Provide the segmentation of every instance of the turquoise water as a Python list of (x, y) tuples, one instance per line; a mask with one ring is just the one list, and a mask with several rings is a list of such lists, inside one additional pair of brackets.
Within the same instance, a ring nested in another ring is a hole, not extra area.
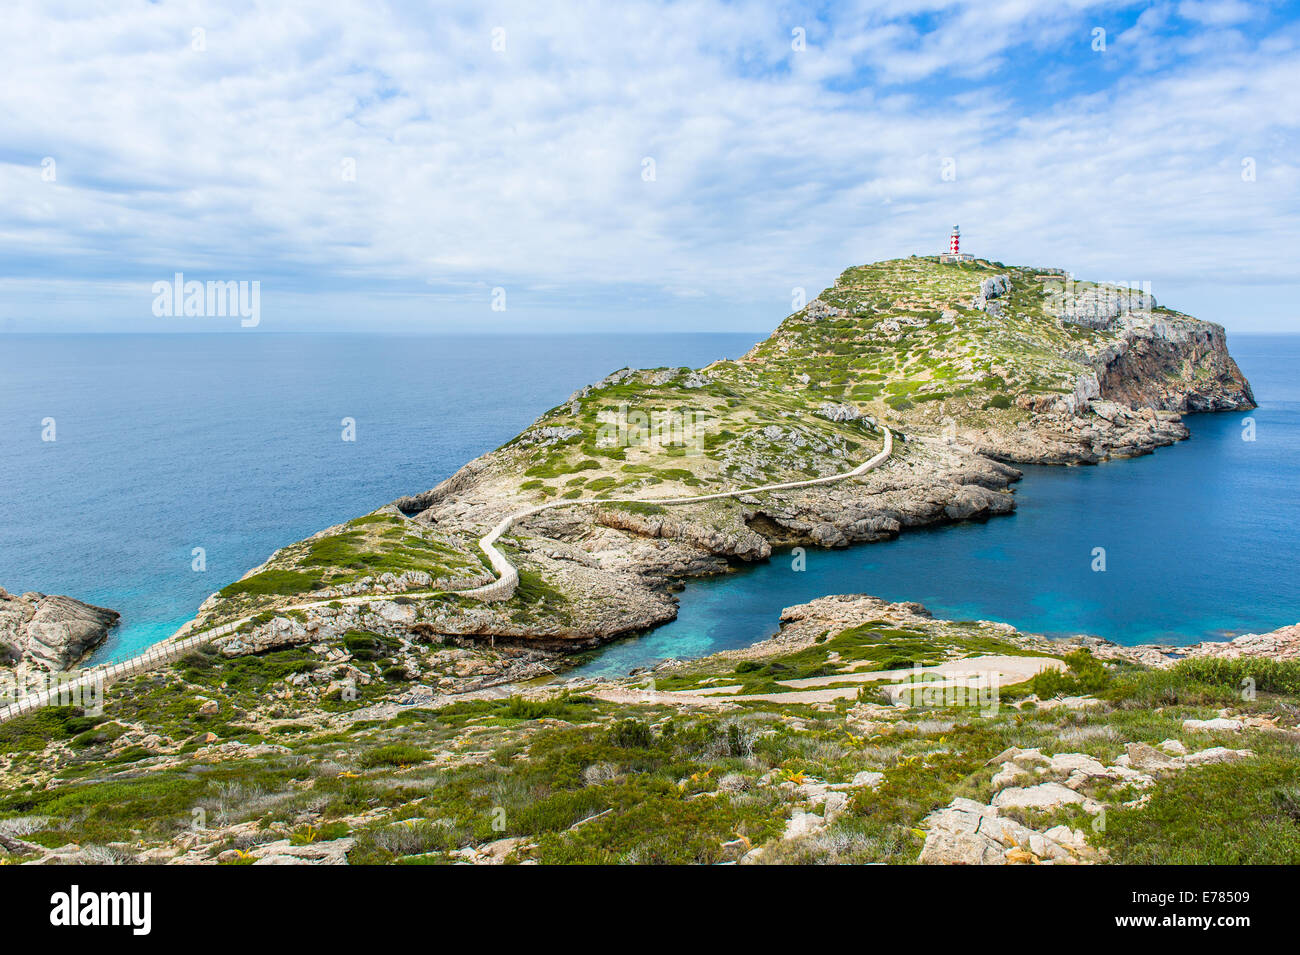
[[(1300, 531), (1300, 337), (1233, 337), (1232, 350), (1253, 385), (1261, 407), (1254, 412), (1188, 416), (1193, 438), (1141, 458), (1077, 468), (1030, 467), (1016, 489), (1019, 508), (1012, 517), (907, 532), (893, 541), (834, 551), (808, 549), (804, 572), (794, 571), (788, 552), (728, 576), (691, 582), (680, 596), (679, 619), (650, 633), (608, 646), (574, 674), (613, 675), (669, 657), (687, 658), (749, 644), (776, 631), (781, 609), (831, 593), (866, 593), (892, 600), (919, 600), (939, 617), (1006, 621), (1023, 630), (1055, 634), (1093, 633), (1126, 644), (1149, 642), (1184, 643), (1268, 630), (1300, 621)], [(1095, 547), (1105, 548), (1106, 571), (1092, 571)], [(1254, 420), (1256, 441), (1241, 440), (1246, 418)]]
[[(68, 594), (120, 610), (124, 617), (97, 659), (120, 659), (175, 631), (206, 596), (290, 542), (442, 480), (465, 462), (507, 440), (574, 390), (623, 365), (698, 365), (744, 352), (761, 334), (479, 337), (235, 335), (0, 336), (0, 587)], [(1300, 621), (1298, 507), (1294, 491), (1300, 466), (1300, 338), (1233, 336), (1231, 345), (1263, 405), (1254, 413), (1257, 441), (1241, 441), (1241, 414), (1191, 417), (1193, 439), (1145, 458), (1091, 468), (1031, 469), (1017, 489), (1019, 513), (987, 523), (910, 532), (896, 541), (839, 551), (808, 551), (806, 572), (794, 572), (787, 554), (728, 577), (688, 583), (678, 620), (646, 636), (612, 644), (586, 670), (618, 673), (668, 656), (687, 657), (752, 642), (774, 632), (780, 609), (830, 592), (860, 592), (923, 602), (943, 616), (1000, 619), (1032, 631), (1097, 633), (1122, 642), (1191, 641)], [(1091, 572), (1092, 548), (1107, 548), (1107, 572)], [(342, 417), (357, 419), (357, 442), (340, 440)], [(41, 420), (56, 419), (56, 441), (41, 442)], [(190, 570), (194, 547), (206, 549), (206, 572)]]

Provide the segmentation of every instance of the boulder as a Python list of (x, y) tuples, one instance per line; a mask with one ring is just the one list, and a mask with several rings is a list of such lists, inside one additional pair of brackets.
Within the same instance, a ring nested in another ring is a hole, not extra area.
[(1182, 730), (1192, 732), (1214, 732), (1218, 731), (1229, 732), (1240, 731), (1244, 725), (1241, 720), (1226, 718), (1216, 718), (1207, 720), (1189, 719), (1183, 721)]
[(867, 788), (876, 789), (884, 780), (884, 774), (880, 772), (863, 771), (855, 774), (851, 783), (854, 788)]
[(70, 597), (29, 592), (20, 596), (13, 596), (0, 589), (0, 656), (7, 656), (11, 662), (25, 661), (37, 667), (55, 672), (69, 669), (103, 641), (120, 616), (116, 611), (84, 603)]
[(1168, 755), (1144, 743), (1131, 743), (1126, 746), (1127, 764), (1133, 769), (1145, 772), (1154, 772), (1174, 770), (1180, 766), (1177, 758)]
[(789, 840), (804, 837), (818, 832), (825, 828), (825, 821), (822, 816), (796, 809), (788, 821), (782, 836), (783, 840)]
[(1092, 802), (1081, 794), (1059, 783), (1049, 782), (1030, 787), (1010, 787), (1001, 791), (994, 798), (992, 804), (997, 809), (1013, 808), (1049, 810), (1072, 804), (1082, 804), (1086, 810)]
[(926, 829), (925, 843), (918, 860), (922, 864), (979, 865), (1001, 865), (1010, 863), (1063, 862), (1081, 861), (1093, 855), (1081, 833), (1062, 826), (1040, 833), (1000, 814), (996, 806), (985, 806), (970, 799), (956, 798), (947, 807), (931, 812), (922, 823)]
[(1191, 767), (1233, 761), (1249, 758), (1254, 755), (1253, 751), (1246, 749), (1233, 749), (1222, 747), (1215, 747), (1190, 754), (1180, 758), (1183, 766)]
[(303, 845), (295, 845), (289, 840), (281, 840), (265, 844), (254, 849), (250, 853), (255, 859), (253, 865), (347, 865), (347, 854), (355, 844), (355, 839), (347, 837), (323, 842), (316, 842)]
[(864, 416), (856, 407), (843, 403), (823, 402), (817, 411), (818, 415), (834, 422), (850, 422), (859, 420)]

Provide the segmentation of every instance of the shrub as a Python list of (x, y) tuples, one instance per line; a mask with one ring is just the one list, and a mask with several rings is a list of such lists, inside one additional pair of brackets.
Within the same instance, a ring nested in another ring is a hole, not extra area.
[(1181, 661), (1174, 667), (1175, 671), (1203, 684), (1239, 691), (1251, 680), (1256, 691), (1300, 696), (1300, 661), (1263, 658), (1218, 659), (1214, 658), (1193, 658)]
[(357, 660), (375, 660), (389, 656), (400, 647), (400, 641), (367, 631), (355, 630), (349, 630), (344, 635), (343, 640), (344, 648)]
[(1112, 683), (1112, 677), (1103, 664), (1094, 659), (1089, 651), (1083, 649), (1070, 653), (1064, 658), (1068, 668), (1064, 673), (1056, 668), (1044, 670), (1030, 681), (1028, 686), (1031, 692), (1044, 699), (1059, 696), (1093, 694), (1105, 689)]
[(709, 755), (747, 759), (753, 757), (753, 750), (757, 735), (753, 729), (735, 721), (727, 721), (713, 726), (713, 736), (709, 748)]
[(220, 596), (227, 597), (242, 595), (291, 595), (310, 591), (319, 586), (320, 582), (316, 577), (300, 572), (274, 569), (265, 571), (235, 582), (221, 589)]
[(31, 713), (16, 717), (0, 725), (0, 752), (34, 751), (43, 750), (50, 741), (63, 740), (83, 734), (104, 720), (86, 717), (81, 709), (73, 706), (47, 706)]
[(1173, 705), (1201, 706), (1229, 704), (1238, 699), (1236, 690), (1230, 687), (1218, 686), (1198, 680), (1185, 669), (1177, 666), (1169, 669), (1141, 671), (1117, 680), (1115, 686), (1107, 693), (1107, 697), (1127, 708), (1150, 708)]
[(625, 719), (614, 725), (609, 731), (609, 741), (612, 745), (622, 748), (649, 748), (653, 743), (653, 734), (649, 725), (642, 721), (634, 719)]
[(533, 720), (547, 717), (564, 718), (570, 714), (569, 707), (561, 700), (530, 700), (516, 694), (507, 700), (502, 715), (508, 718), (527, 720)]
[(427, 761), (430, 757), (430, 752), (421, 748), (407, 744), (394, 743), (379, 747), (364, 754), (361, 759), (361, 765), (366, 768), (372, 768), (380, 766), (402, 766)]
[(1160, 783), (1143, 808), (1117, 808), (1108, 812), (1106, 830), (1093, 838), (1110, 851), (1112, 861), (1121, 864), (1293, 864), (1300, 855), (1300, 827), (1297, 823), (1297, 776), (1293, 761), (1273, 758), (1239, 763), (1213, 765), (1181, 773)]

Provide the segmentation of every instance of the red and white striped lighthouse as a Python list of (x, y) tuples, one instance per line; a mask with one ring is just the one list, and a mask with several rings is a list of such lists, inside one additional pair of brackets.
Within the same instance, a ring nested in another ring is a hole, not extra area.
[(950, 236), (949, 249), (949, 253), (953, 255), (959, 254), (959, 243), (960, 235), (958, 226), (954, 225)]

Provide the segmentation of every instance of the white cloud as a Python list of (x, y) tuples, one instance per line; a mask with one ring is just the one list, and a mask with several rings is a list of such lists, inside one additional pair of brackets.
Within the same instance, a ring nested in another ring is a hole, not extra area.
[[(294, 300), (294, 320), (425, 322), (433, 312), (457, 324), (505, 322), (485, 307), (492, 286), (510, 286), (513, 323), (531, 308), (547, 322), (602, 326), (612, 310), (631, 309), (664, 327), (767, 327), (782, 315), (792, 286), (819, 289), (850, 263), (937, 249), (956, 220), (975, 249), (1005, 260), (1063, 265), (1101, 278), (1151, 278), (1160, 288), (1216, 275), (1226, 282), (1300, 282), (1286, 236), (1297, 232), (1295, 28), (1256, 40), (1221, 27), (1243, 23), (1228, 10), (1182, 3), (1177, 11), (1214, 29), (1170, 33), (1168, 11), (1145, 14), (1103, 55), (1088, 48), (1092, 24), (1133, 21), (1116, 3), (926, 3), (861, 3), (818, 17), (801, 8), (699, 0), (671, 5), (468, 5), (454, 13), (341, 1), (302, 13), (277, 4), (149, 6), (87, 14), (20, 2), (0, 43), (9, 79), (0, 88), (0, 253), (11, 294), (0, 315), (28, 328), (68, 321), (86, 306), (76, 284), (103, 292), (103, 314), (147, 325), (148, 283), (177, 271), (262, 280), (266, 302)], [(805, 26), (809, 49), (790, 50), (792, 27)], [(957, 160), (957, 182), (939, 178), (944, 157)], [(1258, 180), (1242, 182), (1240, 161), (1255, 158)], [(40, 160), (55, 159), (58, 180), (42, 182)], [(505, 28), (505, 52), (492, 52), (492, 28)], [(191, 49), (193, 28), (205, 30), (206, 50)], [(643, 158), (655, 159), (655, 181), (642, 180)], [(390, 304), (364, 316), (368, 293)], [(344, 160), (355, 160), (356, 182), (343, 178)]]
[(1236, 24), (1253, 19), (1259, 15), (1259, 10), (1243, 0), (1185, 0), (1178, 5), (1178, 15), (1198, 23), (1213, 26), (1223, 26)]

